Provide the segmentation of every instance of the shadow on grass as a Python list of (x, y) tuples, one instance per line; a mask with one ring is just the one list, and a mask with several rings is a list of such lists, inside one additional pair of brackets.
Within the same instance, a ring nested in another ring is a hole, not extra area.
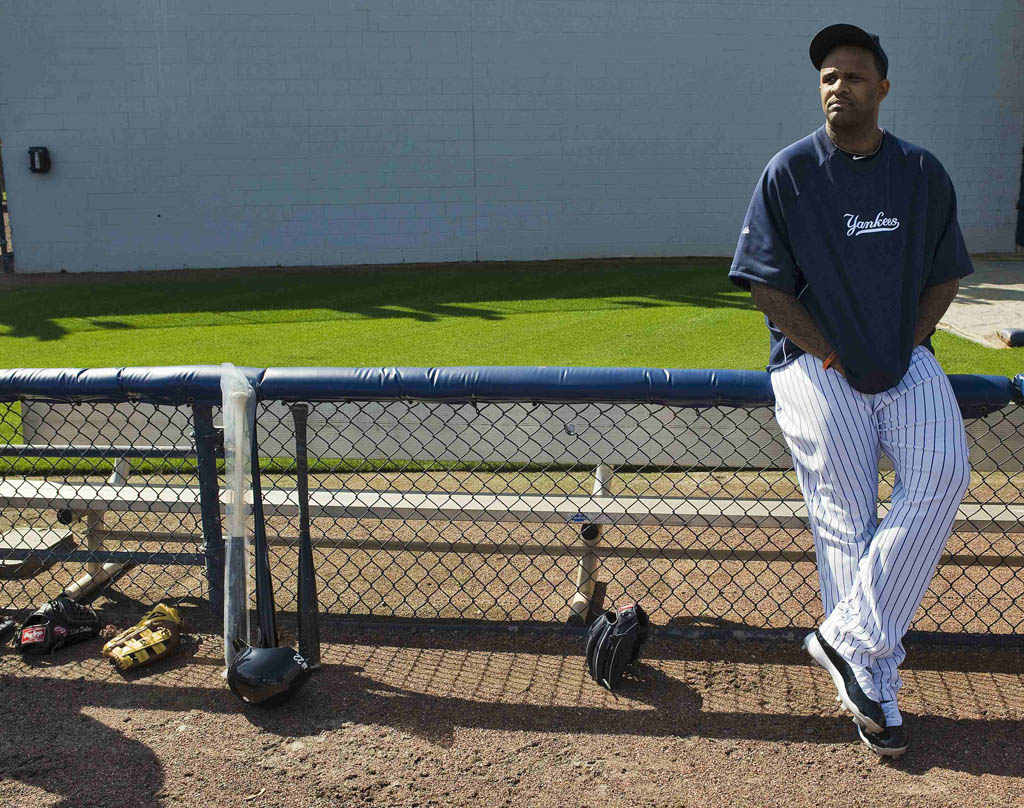
[[(272, 315), (309, 309), (332, 312), (334, 316), (306, 320), (349, 318), (409, 320), (428, 323), (461, 318), (501, 321), (523, 311), (573, 312), (600, 309), (650, 309), (678, 306), (751, 310), (750, 300), (727, 281), (727, 259), (639, 259), (537, 262), (508, 264), (482, 263), (356, 268), (217, 270), (153, 273), (141, 278), (129, 273), (86, 285), (76, 275), (6, 292), (0, 308), (0, 329), (7, 337), (54, 341), (74, 330), (129, 330), (151, 326), (127, 323), (123, 317), (162, 317), (153, 327), (174, 327), (173, 315), (222, 314), (232, 318), (227, 325), (266, 322), (303, 322), (302, 317)], [(76, 326), (65, 326), (60, 320), (75, 320)], [(183, 321), (181, 327), (195, 327), (196, 323)]]

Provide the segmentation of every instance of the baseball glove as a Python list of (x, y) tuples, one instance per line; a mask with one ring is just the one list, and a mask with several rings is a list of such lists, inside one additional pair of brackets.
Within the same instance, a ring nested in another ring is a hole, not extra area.
[(614, 689), (620, 682), (626, 668), (638, 659), (649, 632), (649, 619), (639, 604), (631, 604), (618, 609), (605, 611), (589, 626), (586, 647), (586, 660), (590, 675), (596, 682), (610, 690)]
[(39, 608), (29, 616), (23, 625), (16, 639), (16, 647), (23, 653), (40, 654), (51, 653), (55, 650), (66, 645), (95, 637), (100, 633), (100, 621), (92, 608), (77, 603), (66, 595), (61, 595)]
[(107, 642), (102, 649), (102, 654), (110, 658), (123, 671), (133, 668), (151, 664), (170, 655), (178, 645), (181, 633), (184, 627), (183, 621), (176, 609), (159, 603), (151, 610), (134, 626), (122, 632)]

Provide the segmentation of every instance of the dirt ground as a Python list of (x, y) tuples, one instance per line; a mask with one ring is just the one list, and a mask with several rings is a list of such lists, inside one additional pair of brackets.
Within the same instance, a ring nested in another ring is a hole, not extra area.
[[(127, 628), (158, 595), (181, 606), (191, 629), (176, 657), (125, 677), (100, 655), (100, 639), (39, 659), (0, 650), (0, 806), (6, 808), (132, 806), (513, 806), (517, 808), (647, 806), (1024, 806), (1024, 651), (1020, 637), (1023, 580), (1017, 567), (968, 564), (975, 553), (1016, 551), (1020, 536), (957, 535), (946, 550), (968, 561), (941, 566), (914, 628), (988, 635), (988, 646), (911, 645), (901, 703), (911, 737), (911, 751), (899, 762), (884, 762), (859, 744), (851, 719), (838, 709), (828, 675), (810, 664), (796, 637), (821, 619), (812, 562), (665, 558), (602, 559), (598, 577), (607, 583), (606, 604), (630, 597), (644, 601), (658, 630), (635, 673), (614, 695), (599, 688), (584, 672), (582, 634), (514, 627), (506, 621), (539, 619), (556, 628), (572, 592), (576, 557), (522, 554), (536, 536), (520, 528), (447, 527), (430, 533), (424, 525), (340, 521), (314, 525), (315, 538), (362, 541), (359, 548), (317, 549), (321, 606), (332, 614), (322, 626), (324, 667), (292, 703), (273, 711), (243, 706), (221, 680), (222, 641), (209, 619), (202, 568), (138, 565), (93, 600), (103, 619)], [(287, 543), (272, 548), (283, 641), (293, 644), (294, 527), (273, 518), (267, 531)], [(28, 607), (56, 593), (82, 569), (71, 563), (56, 565), (33, 578), (8, 583), (9, 616), (24, 617)], [(696, 615), (710, 628), (786, 628), (790, 639), (697, 640), (668, 635), (695, 626)], [(798, 531), (763, 536), (725, 532), (713, 538), (726, 549), (766, 546), (796, 552), (810, 548), (809, 538)], [(409, 552), (412, 540), (517, 543), (520, 555)], [(697, 538), (685, 533), (663, 535), (609, 533), (608, 542), (681, 548)], [(490, 623), (473, 629), (433, 628), (425, 623), (449, 619)], [(372, 550), (370, 542), (398, 541), (399, 548)]]
[[(901, 703), (911, 738), (911, 751), (899, 762), (883, 762), (859, 744), (851, 719), (837, 708), (829, 677), (809, 663), (796, 639), (698, 640), (656, 634), (634, 676), (612, 695), (586, 677), (580, 633), (511, 630), (508, 620), (560, 621), (574, 592), (578, 527), (315, 518), (313, 528), (322, 608), (377, 623), (357, 627), (336, 616), (323, 625), (323, 668), (290, 705), (271, 711), (243, 706), (221, 680), (222, 642), (209, 620), (203, 568), (139, 563), (93, 601), (105, 619), (125, 628), (159, 598), (181, 605), (191, 628), (178, 654), (153, 668), (122, 676), (101, 655), (99, 638), (40, 660), (0, 650), (0, 808), (123, 806), (513, 806), (517, 808), (647, 806), (1024, 806), (1024, 592), (1019, 533), (956, 534), (914, 628), (990, 637), (989, 646), (911, 645)], [(687, 629), (697, 617), (714, 627), (810, 629), (820, 618), (810, 537), (802, 530), (638, 529), (608, 529), (596, 577), (606, 583), (605, 602), (641, 599), (658, 628)], [(198, 550), (197, 517), (118, 514), (106, 526), (121, 533), (106, 549)], [(22, 617), (81, 573), (81, 563), (61, 563), (0, 587), (0, 614)], [(268, 517), (279, 610), (294, 609), (295, 523)], [(489, 628), (429, 630), (425, 620), (490, 621)], [(51, 514), (19, 512), (15, 518), (34, 525)], [(400, 617), (413, 625), (398, 626), (380, 616)]]
[(0, 804), (12, 808), (59, 806), (484, 806), (847, 806), (1018, 806), (1024, 803), (1024, 658), (1020, 649), (911, 646), (901, 701), (913, 745), (902, 761), (884, 763), (857, 742), (854, 726), (835, 706), (827, 674), (811, 665), (796, 642), (689, 640), (655, 636), (634, 675), (613, 696), (585, 676), (580, 634), (351, 626), (334, 620), (322, 627), (324, 667), (290, 704), (272, 711), (247, 707), (231, 695), (221, 678), (221, 639), (214, 633), (192, 631), (174, 658), (126, 676), (99, 656), (99, 638), (41, 659), (22, 658), (8, 647), (0, 656)]

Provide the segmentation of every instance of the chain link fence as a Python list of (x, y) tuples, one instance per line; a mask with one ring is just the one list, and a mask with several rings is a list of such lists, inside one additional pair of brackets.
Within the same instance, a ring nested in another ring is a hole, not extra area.
[[(636, 401), (448, 401), (420, 398), (324, 400), (296, 395), (309, 403), (309, 458), (313, 542), (321, 611), (367, 619), (410, 618), (437, 625), (458, 622), (553, 624), (585, 620), (589, 609), (638, 600), (662, 630), (811, 629), (821, 618), (812, 538), (805, 524), (802, 498), (770, 406), (682, 406)], [(47, 402), (25, 398), (0, 404), (0, 610), (22, 611), (76, 586), (100, 608), (141, 611), (161, 599), (198, 610), (219, 609), (222, 543), (219, 520), (219, 408), (210, 404)], [(1019, 638), (1024, 632), (1024, 465), (1024, 408), (1012, 404), (968, 421), (973, 476), (941, 564), (912, 628), (921, 631)], [(257, 431), (272, 570), (279, 610), (295, 611), (298, 526), (294, 438), (289, 402), (267, 396), (257, 407)], [(892, 489), (893, 472), (883, 460), (878, 498), (883, 511)]]
[[(99, 606), (143, 612), (159, 599), (209, 610), (210, 589), (207, 580), (201, 489), (193, 408), (158, 406), (138, 402), (86, 404), (48, 403), (28, 400), (0, 405), (0, 608), (27, 610), (63, 592), (87, 598), (99, 590)], [(216, 460), (207, 457), (207, 494), (218, 533)], [(212, 425), (213, 410), (201, 407), (198, 421), (207, 423), (207, 445), (218, 436)]]

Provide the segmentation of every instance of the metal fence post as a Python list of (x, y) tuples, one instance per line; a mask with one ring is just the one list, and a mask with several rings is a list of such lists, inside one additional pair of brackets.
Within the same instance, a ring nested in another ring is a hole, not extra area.
[(6, 235), (9, 219), (9, 209), (6, 194), (2, 154), (2, 143), (0, 143), (0, 273), (13, 273), (13, 257), (12, 246), (8, 241)]
[(220, 436), (213, 423), (212, 405), (195, 403), (192, 407), (193, 413), (194, 437), (197, 456), (200, 501), (204, 542), (202, 550), (206, 558), (206, 574), (208, 582), (210, 605), (215, 616), (222, 618), (224, 573), (224, 543), (222, 531), (216, 460), (219, 454)]

